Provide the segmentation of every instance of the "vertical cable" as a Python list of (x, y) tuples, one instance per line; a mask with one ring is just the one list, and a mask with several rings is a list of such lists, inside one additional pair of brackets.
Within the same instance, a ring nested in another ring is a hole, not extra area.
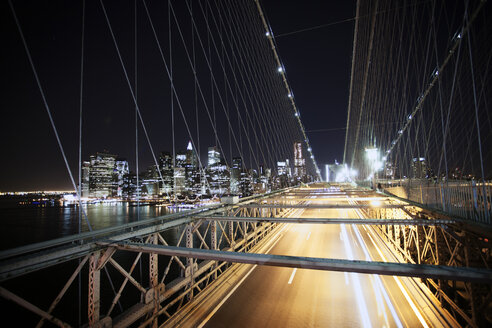
[[(195, 149), (195, 153), (200, 159), (200, 138), (199, 121), (198, 100), (197, 79), (197, 75), (196, 70), (193, 71), (194, 77), (194, 93), (195, 109), (195, 113), (197, 140), (197, 144)], [(192, 26), (191, 28), (192, 50), (193, 67), (196, 67), (196, 60), (195, 43), (195, 39), (194, 30)], [(193, 14), (192, 1), (190, 1), (191, 17), (191, 25), (193, 24)], [(200, 167), (199, 174), (200, 184), (202, 180), (202, 173), (203, 169)]]
[(346, 162), (346, 158), (348, 141), (349, 131), (350, 117), (352, 101), (353, 85), (354, 74), (355, 66), (355, 59), (357, 43), (359, 20), (360, 4), (360, 0), (357, 1), (356, 10), (355, 23), (353, 41), (352, 57), (351, 70), (351, 74), (349, 92), (348, 106), (347, 117), (346, 130), (344, 150), (342, 163), (345, 164)]
[[(79, 105), (79, 155), (78, 172), (79, 194), (80, 198), (82, 192), (81, 188), (82, 184), (82, 145), (83, 107), (83, 84), (84, 62), (84, 48), (85, 26), (85, 0), (82, 0), (82, 13), (81, 50), (80, 73), (80, 82)], [(82, 304), (81, 299), (82, 292), (81, 289), (82, 282), (81, 281), (81, 272), (79, 272), (78, 277), (78, 326), (80, 327), (82, 323), (81, 304)], [(82, 204), (79, 198), (78, 229), (78, 233), (81, 234), (82, 212)], [(79, 266), (81, 261), (79, 257)]]
[(175, 173), (176, 163), (175, 159), (176, 155), (175, 144), (175, 133), (174, 110), (174, 90), (173, 77), (172, 54), (172, 35), (171, 31), (172, 27), (171, 22), (171, 5), (170, 0), (168, 0), (168, 24), (169, 46), (169, 72), (171, 88), (170, 94), (171, 96), (171, 106), (172, 138), (172, 148), (173, 156), (172, 154), (173, 164), (173, 199), (176, 203), (176, 177)]
[(138, 66), (138, 53), (137, 49), (138, 44), (137, 33), (137, 0), (135, 0), (134, 11), (134, 68), (135, 72), (134, 77), (135, 108), (135, 146), (136, 168), (136, 176), (137, 208), (137, 220), (141, 219), (140, 218), (140, 198), (139, 175), (139, 159), (138, 136), (138, 113), (137, 100), (138, 96), (137, 91), (137, 86), (138, 74), (137, 70)]
[[(471, 46), (471, 38), (470, 29), (468, 29), (468, 43), (469, 55), (470, 67), (472, 82), (473, 95), (475, 111), (475, 116), (477, 131), (479, 150), (481, 170), (482, 183), (485, 181), (485, 177), (483, 163), (483, 159), (481, 139), (480, 127), (478, 111), (478, 105), (476, 93), (475, 77), (474, 72), (472, 53)], [(465, 18), (468, 25), (468, 15), (466, 12)]]
[(9, 5), (10, 7), (19, 32), (30, 64), (32, 70), (45, 107), (47, 113), (61, 153), (73, 187), (74, 191), (76, 191), (79, 203), (79, 207), (82, 209), (86, 223), (87, 223), (89, 231), (92, 231), (92, 227), (85, 212), (82, 207), (80, 203), (80, 194), (79, 190), (77, 186), (68, 162), (62, 143), (57, 130), (43, 89), (36, 69), (30, 52), (21, 27), (11, 0), (9, 0)]

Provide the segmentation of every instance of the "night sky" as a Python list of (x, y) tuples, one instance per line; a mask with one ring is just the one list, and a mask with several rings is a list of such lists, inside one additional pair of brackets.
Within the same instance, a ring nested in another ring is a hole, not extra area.
[[(342, 159), (344, 143), (354, 21), (355, 1), (340, 1), (335, 5), (330, 1), (261, 1), (276, 39), (277, 48), (285, 69), (319, 166)], [(72, 186), (23, 45), (8, 3), (3, 0), (0, 13), (2, 25), (1, 80), (2, 85), (0, 135), (2, 153), (0, 173), (0, 191), (33, 190), (71, 190)], [(77, 181), (80, 72), (81, 1), (13, 1), (14, 5), (71, 168)], [(105, 150), (128, 159), (131, 170), (135, 171), (135, 114), (133, 102), (98, 1), (87, 0), (87, 10), (84, 73), (84, 94), (83, 101), (84, 119), (83, 158), (87, 160), (90, 154)], [(170, 149), (169, 126), (169, 114), (162, 105), (169, 90), (163, 87), (167, 81), (165, 74), (154, 74), (157, 68), (162, 72), (162, 63), (153, 43), (150, 27), (142, 22), (138, 32), (139, 51), (138, 60), (138, 97), (144, 120), (156, 153)], [(105, 1), (124, 60), (130, 64), (133, 60), (133, 1)], [(140, 172), (153, 163), (152, 158), (142, 131), (140, 131)], [(156, 15), (168, 1), (147, 1), (150, 11)], [(186, 148), (187, 134), (176, 132), (176, 144), (177, 150)], [(201, 141), (202, 160), (206, 149), (214, 140), (205, 136)], [(166, 17), (156, 21), (157, 29), (165, 31)], [(327, 26), (302, 32), (290, 33), (320, 25)], [(175, 66), (184, 65), (179, 57), (175, 59)], [(139, 1), (140, 12), (144, 11)], [(185, 129), (177, 127), (178, 132)]]

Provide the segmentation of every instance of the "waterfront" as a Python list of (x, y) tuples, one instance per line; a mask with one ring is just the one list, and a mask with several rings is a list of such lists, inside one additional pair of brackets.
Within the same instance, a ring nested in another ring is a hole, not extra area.
[[(0, 218), (1, 222), (0, 237), (0, 251), (20, 246), (53, 239), (78, 233), (79, 211), (78, 206), (55, 206), (48, 204), (33, 206), (20, 205), (18, 199), (2, 197), (0, 204)], [(44, 308), (48, 308), (51, 301), (56, 297), (56, 293), (61, 289), (67, 278), (77, 266), (78, 261), (70, 261), (56, 267), (51, 267), (32, 273), (23, 276), (23, 279), (13, 279), (4, 283), (4, 287), (17, 291), (28, 299)], [(96, 230), (160, 216), (179, 211), (179, 209), (155, 205), (145, 205), (137, 206), (129, 202), (117, 201), (83, 205), (94, 231)], [(87, 304), (79, 299), (78, 283), (74, 282), (64, 298), (71, 300), (59, 306), (55, 313), (66, 320), (73, 320), (79, 316), (78, 309), (87, 314)], [(22, 317), (24, 323), (29, 323), (32, 327), (39, 321), (39, 317), (19, 306), (2, 298), (0, 302), (0, 306), (9, 313), (18, 317)], [(148, 275), (148, 260), (145, 255), (133, 274), (136, 280), (144, 285)], [(112, 267), (108, 267), (108, 271), (103, 273), (102, 278), (105, 282), (109, 276), (116, 287), (123, 283), (123, 277)], [(182, 228), (176, 228), (162, 232), (162, 236), (171, 244), (175, 244), (182, 232)], [(130, 267), (136, 256), (131, 253), (119, 253), (113, 257), (126, 268)], [(106, 284), (101, 290), (101, 296), (104, 301), (104, 308), (107, 309), (108, 303), (115, 296), (115, 291)], [(87, 293), (88, 280), (88, 272), (85, 267), (80, 274), (82, 295)], [(122, 296), (121, 303), (140, 297), (137, 289), (129, 289)], [(179, 267), (171, 267), (169, 275), (173, 279), (181, 274)], [(159, 267), (163, 271), (170, 258), (160, 256)], [(82, 218), (81, 231), (88, 231), (87, 225)], [(44, 285), (37, 284), (41, 279), (49, 282)], [(33, 289), (38, 292), (32, 294)], [(119, 304), (115, 311), (119, 310)]]
[[(0, 251), (24, 245), (53, 239), (65, 236), (76, 234), (79, 228), (79, 213), (78, 206), (19, 206), (15, 201), (3, 199), (0, 206), (0, 226)], [(168, 214), (172, 211), (164, 206), (147, 205), (135, 206), (127, 202), (112, 202), (108, 203), (88, 204), (84, 207), (93, 230), (96, 230), (112, 226), (116, 226), (136, 221), (160, 216)], [(81, 232), (88, 231), (88, 226), (82, 216)]]

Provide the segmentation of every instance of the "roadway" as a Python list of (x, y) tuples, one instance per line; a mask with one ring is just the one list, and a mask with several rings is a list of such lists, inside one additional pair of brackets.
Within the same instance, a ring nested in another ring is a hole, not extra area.
[[(251, 266), (249, 273), (236, 290), (225, 297), (223, 303), (213, 311), (213, 315), (199, 326), (212, 327), (325, 327), (329, 326), (344, 327), (419, 327), (427, 325), (426, 321), (400, 278), (372, 275), (260, 266)], [(273, 254), (363, 260), (383, 261), (384, 254), (380, 250), (376, 236), (370, 233), (370, 227), (349, 225), (287, 224), (282, 236), (269, 253)], [(338, 209), (302, 209), (291, 215), (309, 218), (358, 218), (356, 210)], [(315, 203), (340, 203), (340, 198), (331, 200), (324, 197)], [(314, 204), (316, 196), (311, 196)]]

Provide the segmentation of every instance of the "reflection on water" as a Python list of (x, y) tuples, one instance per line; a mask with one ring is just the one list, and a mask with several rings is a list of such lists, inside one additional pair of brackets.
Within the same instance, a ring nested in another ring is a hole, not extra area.
[[(4, 250), (32, 243), (48, 240), (78, 233), (79, 221), (79, 212), (77, 207), (33, 207), (28, 208), (0, 208), (0, 249)], [(125, 202), (119, 202), (117, 203), (109, 203), (89, 204), (84, 207), (93, 230), (97, 230), (108, 227), (122, 225), (131, 222), (161, 216), (169, 213), (166, 207), (162, 206), (132, 206)], [(83, 216), (82, 219), (81, 232), (88, 231), (88, 227)]]

